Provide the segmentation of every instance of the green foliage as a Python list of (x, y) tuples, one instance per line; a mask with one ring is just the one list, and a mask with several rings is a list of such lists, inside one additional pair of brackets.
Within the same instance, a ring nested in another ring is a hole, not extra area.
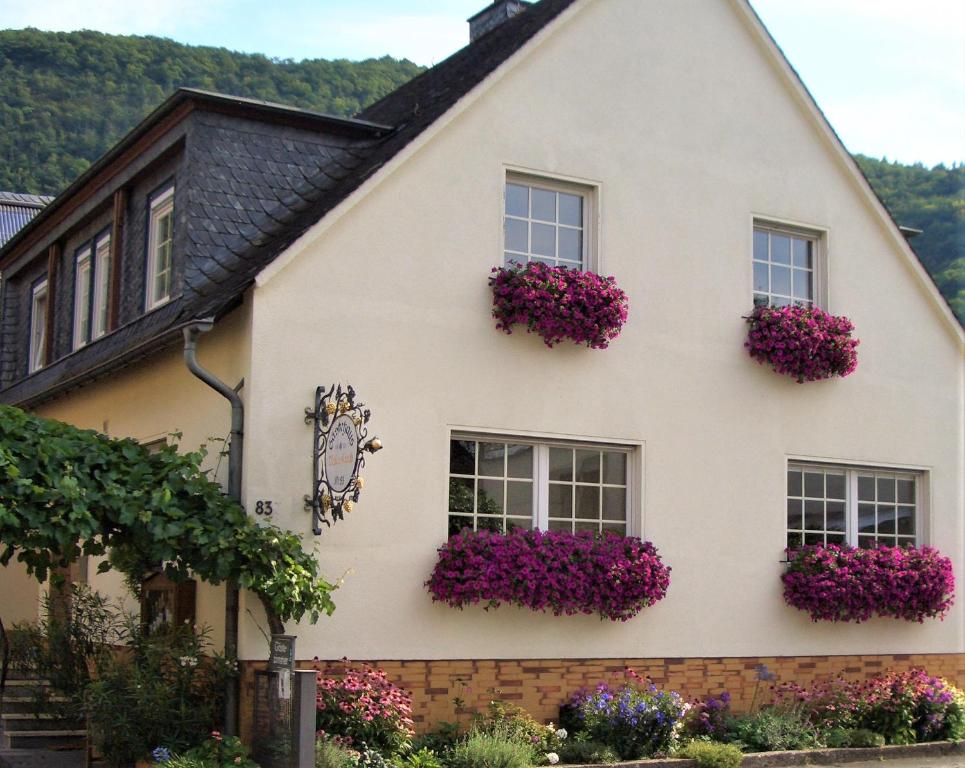
[(591, 741), (571, 740), (562, 745), (558, 753), (563, 764), (602, 764), (619, 762), (620, 758), (614, 750), (603, 743)]
[[(131, 617), (124, 638), (129, 648), (106, 658), (98, 667), (95, 679), (87, 686), (85, 706), (91, 737), (110, 766), (123, 766), (145, 758), (160, 745), (178, 753), (200, 743), (216, 725), (222, 713), (225, 679), (234, 672), (223, 659), (209, 655), (206, 633), (197, 634), (189, 627), (176, 627), (167, 632), (146, 636), (141, 631), (139, 622)], [(200, 755), (187, 755), (200, 760)]]
[(104, 597), (84, 586), (63, 587), (71, 592), (70, 611), (63, 610), (63, 595), (44, 595), (40, 621), (36, 623), (21, 623), (14, 625), (10, 634), (11, 641), (10, 668), (50, 681), (50, 687), (36, 688), (35, 711), (73, 719), (82, 717), (85, 690), (90, 681), (90, 671), (105, 660), (110, 653), (110, 646), (119, 643), (124, 627), (122, 616)]
[(445, 755), (452, 749), (459, 740), (461, 728), (458, 722), (443, 721), (438, 723), (435, 730), (415, 737), (412, 742), (412, 750), (420, 750), (425, 748), (435, 753)]
[[(357, 768), (357, 758), (355, 753), (344, 746), (330, 739), (318, 739), (315, 744), (315, 768)], [(411, 768), (420, 768), (415, 765)]]
[[(396, 758), (392, 760), (392, 765), (398, 768), (444, 768), (444, 765), (440, 757), (432, 750), (426, 747), (423, 747), (418, 750)], [(341, 768), (338, 766), (332, 766), (332, 768)], [(315, 768), (320, 768), (317, 764)]]
[(207, 764), (195, 758), (190, 758), (184, 755), (174, 755), (163, 763), (164, 768), (211, 768)]
[(540, 723), (523, 708), (501, 700), (494, 700), (489, 703), (485, 712), (474, 715), (470, 728), (477, 732), (499, 735), (522, 744), (530, 746), (539, 755), (559, 751), (563, 740), (552, 725), (548, 726)]
[(813, 726), (804, 714), (796, 708), (767, 707), (756, 712), (734, 718), (728, 740), (739, 743), (747, 751), (754, 752), (811, 749), (821, 745)]
[(965, 322), (965, 166), (955, 165), (949, 168), (941, 164), (930, 169), (920, 164), (910, 166), (871, 158), (859, 154), (854, 158), (898, 223), (924, 231), (909, 242), (960, 320)]
[(742, 751), (734, 745), (710, 741), (691, 741), (674, 755), (686, 759), (694, 759), (697, 768), (739, 768), (742, 761)]
[(825, 746), (833, 748), (863, 748), (884, 746), (886, 742), (884, 736), (867, 729), (834, 728), (824, 738)]
[[(223, 736), (218, 732), (213, 732), (211, 736), (184, 754), (184, 759), (197, 762), (204, 766), (212, 768), (234, 768), (259, 768), (257, 764), (253, 761), (247, 748), (237, 736)], [(164, 762), (165, 768), (170, 768), (170, 762)]]
[(471, 729), (466, 738), (454, 747), (448, 757), (447, 762), (449, 768), (528, 768), (535, 763), (536, 756), (532, 747), (521, 743), (505, 734), (484, 732)]
[(161, 38), (111, 35), (90, 31), (64, 33), (27, 29), (0, 31), (0, 149), (0, 189), (57, 194), (178, 87), (186, 86), (283, 103), (348, 117), (418, 74), (422, 68), (408, 61), (386, 57), (358, 62), (343, 60), (274, 60), (262, 55), (237, 53), (221, 48), (188, 46)]
[(168, 577), (178, 581), (194, 576), (215, 585), (231, 578), (260, 597), (268, 612), (283, 621), (310, 616), (312, 621), (334, 609), (330, 594), (334, 587), (319, 576), (316, 558), (303, 550), (300, 536), (272, 525), (260, 525), (238, 505), (223, 495), (221, 487), (200, 470), (205, 450), (181, 454), (173, 444), (153, 453), (131, 439), (116, 440), (97, 433), (39, 417), (0, 404), (0, 564), (6, 564), (15, 555), (38, 580), (45, 580), (54, 567), (65, 566), (82, 555), (110, 555), (99, 567), (105, 571), (112, 566), (137, 580), (161, 562)]

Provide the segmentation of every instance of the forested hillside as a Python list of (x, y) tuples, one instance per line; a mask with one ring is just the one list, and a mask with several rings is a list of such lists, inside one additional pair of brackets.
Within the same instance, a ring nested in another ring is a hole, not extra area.
[[(386, 57), (358, 62), (343, 60), (276, 61), (261, 55), (232, 52), (222, 48), (188, 46), (160, 38), (110, 35), (94, 32), (54, 33), (28, 29), (0, 31), (0, 190), (55, 195), (155, 107), (178, 86), (190, 86), (298, 106), (341, 115), (351, 115), (422, 71), (419, 65)], [(858, 163), (899, 223), (925, 230), (912, 244), (961, 320), (965, 316), (965, 167), (928, 169), (857, 156)]]

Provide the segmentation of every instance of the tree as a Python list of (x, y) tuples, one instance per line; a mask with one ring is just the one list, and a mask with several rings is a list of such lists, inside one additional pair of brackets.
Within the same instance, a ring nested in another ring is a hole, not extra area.
[(175, 444), (152, 453), (131, 439), (116, 439), (30, 414), (10, 406), (0, 405), (0, 564), (6, 565), (15, 555), (39, 581), (83, 555), (108, 556), (99, 566), (100, 573), (115, 568), (135, 582), (160, 565), (171, 580), (183, 580), (193, 576), (217, 585), (232, 577), (260, 598), (273, 633), (283, 633), (285, 622), (308, 616), (313, 623), (335, 609), (330, 595), (335, 586), (320, 577), (316, 557), (303, 549), (301, 537), (276, 526), (258, 524), (200, 468), (205, 450), (180, 454)]

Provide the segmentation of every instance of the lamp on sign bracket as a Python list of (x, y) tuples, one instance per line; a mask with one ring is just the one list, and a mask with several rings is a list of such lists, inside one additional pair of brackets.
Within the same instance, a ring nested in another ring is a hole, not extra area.
[(351, 511), (358, 500), (365, 480), (359, 475), (365, 464), (365, 453), (373, 454), (382, 448), (382, 441), (377, 437), (368, 438), (368, 424), (372, 412), (357, 400), (354, 388), (349, 385), (334, 384), (327, 389), (322, 386), (316, 387), (314, 407), (305, 409), (305, 423), (314, 426), (313, 455), (313, 494), (304, 496), (306, 509), (312, 511), (312, 530), (315, 535), (321, 535), (323, 524), (327, 527)]

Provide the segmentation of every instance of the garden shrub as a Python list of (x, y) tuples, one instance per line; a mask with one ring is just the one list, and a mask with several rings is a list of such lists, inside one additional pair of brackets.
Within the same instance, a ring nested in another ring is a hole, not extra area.
[(726, 738), (732, 716), (730, 709), (731, 695), (725, 691), (716, 697), (711, 697), (703, 701), (694, 702), (684, 721), (683, 733), (687, 736), (709, 738), (713, 740), (721, 741)]
[(611, 340), (618, 336), (627, 318), (628, 302), (626, 294), (617, 286), (613, 277), (604, 277), (588, 271), (544, 264), (533, 260), (525, 265), (514, 264), (508, 267), (494, 267), (489, 281), (493, 291), (493, 316), (497, 321), (497, 328), (510, 334), (515, 324), (525, 325), (528, 333), (538, 333), (549, 348), (565, 339), (597, 349), (606, 348)]
[(760, 363), (768, 363), (776, 372), (793, 377), (800, 383), (838, 376), (844, 377), (853, 372), (857, 365), (857, 348), (859, 341), (851, 337), (854, 327), (847, 318), (832, 315), (815, 306), (790, 305), (781, 307), (757, 306), (746, 319), (750, 327), (745, 345), (750, 355)]
[(592, 691), (581, 691), (574, 695), (564, 709), (561, 718), (571, 723), (578, 739), (603, 743), (610, 747), (624, 760), (632, 760), (670, 751), (674, 747), (688, 707), (677, 692), (663, 692), (631, 671), (627, 670), (628, 679), (621, 687), (613, 688), (602, 682)]
[(322, 672), (317, 674), (318, 690), (317, 698), (316, 729), (321, 737), (337, 737), (341, 744), (357, 750), (364, 755), (366, 748), (389, 757), (409, 747), (413, 729), (411, 696), (408, 692), (389, 681), (385, 672), (367, 665), (352, 668), (345, 661), (343, 668), (330, 676)]
[(536, 719), (521, 707), (501, 700), (494, 700), (489, 703), (485, 712), (476, 714), (472, 720), (471, 727), (474, 731), (500, 735), (531, 747), (538, 756), (558, 752), (567, 736), (567, 730), (539, 723)]
[(559, 754), (561, 762), (569, 764), (602, 764), (618, 762), (620, 758), (614, 750), (603, 743), (591, 741), (579, 741), (574, 739), (566, 742), (560, 749)]
[(129, 765), (148, 756), (155, 747), (162, 745), (172, 752), (181, 752), (202, 742), (217, 724), (223, 713), (223, 694), (227, 677), (235, 672), (232, 666), (218, 656), (208, 655), (209, 647), (206, 629), (197, 633), (189, 626), (180, 626), (148, 636), (142, 633), (139, 622), (131, 618), (123, 636), (128, 646), (126, 650), (110, 656), (98, 666), (96, 677), (86, 689), (85, 704), (91, 738), (111, 766)]
[(347, 747), (331, 739), (321, 738), (316, 740), (315, 747), (315, 768), (358, 768), (358, 753), (351, 750)]
[[(403, 756), (396, 757), (392, 762), (396, 768), (444, 768), (444, 764), (441, 758), (432, 750), (426, 747), (421, 747), (420, 749), (411, 751)], [(331, 768), (340, 768), (337, 766), (331, 766)]]
[(882, 735), (867, 729), (836, 728), (828, 732), (824, 739), (825, 745), (831, 748), (861, 748), (880, 747), (885, 745), (886, 741)]
[(741, 750), (733, 744), (727, 744), (711, 741), (691, 741), (676, 753), (677, 757), (694, 760), (697, 768), (739, 768), (743, 758)]
[(739, 744), (745, 751), (756, 752), (809, 749), (821, 746), (816, 730), (803, 712), (797, 708), (771, 706), (753, 713), (734, 717), (728, 740)]
[(469, 734), (452, 749), (447, 760), (448, 768), (530, 768), (536, 761), (536, 753), (532, 747), (511, 738), (504, 734), (483, 732), (471, 729)]
[[(249, 751), (237, 736), (223, 736), (217, 731), (213, 731), (209, 737), (193, 748), (187, 751), (183, 756), (188, 760), (194, 760), (206, 766), (228, 766), (242, 768), (260, 768), (251, 758)], [(172, 768), (167, 764), (164, 768)]]
[(943, 618), (954, 601), (955, 583), (951, 560), (932, 548), (898, 547), (882, 546), (872, 550), (832, 544), (827, 546), (813, 545), (787, 550), (788, 566), (781, 578), (784, 585), (784, 599), (789, 605), (809, 613), (813, 620), (862, 622), (876, 615), (921, 622), (926, 618)]
[(438, 551), (438, 561), (426, 585), (435, 600), (457, 608), (480, 603), (492, 609), (506, 603), (541, 611), (551, 610), (555, 615), (594, 614), (616, 621), (626, 621), (665, 596), (670, 580), (670, 568), (662, 562), (654, 546), (635, 537), (610, 533), (516, 530), (507, 534), (466, 530), (452, 536)]

